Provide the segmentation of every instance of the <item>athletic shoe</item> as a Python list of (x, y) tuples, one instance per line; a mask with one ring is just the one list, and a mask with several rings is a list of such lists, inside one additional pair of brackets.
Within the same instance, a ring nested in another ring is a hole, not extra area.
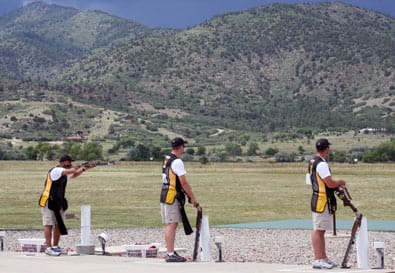
[(312, 267), (318, 269), (332, 269), (334, 267), (333, 264), (328, 263), (326, 259), (322, 259), (318, 260), (314, 260), (312, 264)]
[(60, 255), (66, 255), (68, 254), (67, 251), (66, 251), (60, 247), (59, 246), (55, 246), (51, 248), (53, 249), (53, 250), (60, 253)]
[(166, 257), (166, 262), (186, 262), (186, 258), (183, 257), (178, 255), (175, 251), (174, 254), (171, 255), (167, 254)]
[(326, 262), (333, 265), (333, 267), (338, 267), (338, 264), (335, 262), (327, 258), (323, 260), (327, 261)]
[(50, 256), (60, 256), (61, 254), (61, 252), (57, 251), (53, 248), (52, 247), (48, 247), (47, 249), (46, 247), (45, 253)]

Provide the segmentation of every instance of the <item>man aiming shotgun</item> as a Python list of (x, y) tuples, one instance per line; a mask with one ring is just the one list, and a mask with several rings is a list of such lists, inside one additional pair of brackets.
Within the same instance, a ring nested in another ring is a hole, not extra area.
[(59, 159), (59, 164), (48, 172), (44, 188), (39, 200), (39, 204), (42, 208), (42, 217), (44, 228), (45, 243), (47, 247), (45, 253), (51, 256), (58, 256), (62, 254), (62, 250), (59, 246), (59, 242), (61, 235), (67, 235), (67, 229), (64, 223), (65, 213), (68, 207), (67, 200), (65, 197), (66, 188), (68, 179), (76, 178), (88, 169), (95, 167), (95, 164), (86, 164), (83, 166), (73, 166), (72, 163), (74, 161), (69, 155), (65, 154)]
[(198, 204), (191, 187), (187, 181), (186, 176), (186, 171), (184, 167), (183, 161), (179, 158), (184, 152), (186, 141), (179, 137), (177, 137), (171, 140), (172, 151), (165, 157), (162, 166), (162, 188), (160, 198), (162, 221), (165, 225), (165, 239), (167, 251), (166, 262), (184, 262), (187, 260), (183, 257), (178, 255), (174, 250), (174, 245), (176, 234), (176, 230), (179, 222), (183, 222), (185, 233), (188, 235), (193, 232), (188, 220), (184, 209), (185, 199), (185, 195), (187, 195), (189, 201), (197, 208)]

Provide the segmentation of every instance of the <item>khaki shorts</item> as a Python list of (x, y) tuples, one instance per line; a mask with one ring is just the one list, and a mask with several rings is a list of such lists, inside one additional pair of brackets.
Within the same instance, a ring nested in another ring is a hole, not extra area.
[[(53, 226), (57, 225), (56, 217), (55, 216), (54, 211), (50, 210), (47, 205), (46, 206), (42, 208), (42, 217), (43, 225), (46, 226)], [(60, 211), (63, 221), (65, 221), (65, 212), (62, 210)]]
[(324, 212), (320, 213), (312, 212), (313, 225), (313, 229), (316, 230), (328, 230), (333, 228), (333, 216), (329, 212), (328, 206), (326, 205)]
[(179, 203), (178, 200), (175, 200), (173, 204), (169, 205), (170, 204), (160, 203), (161, 207), (162, 223), (166, 224), (173, 223), (177, 223), (182, 221), (179, 207)]

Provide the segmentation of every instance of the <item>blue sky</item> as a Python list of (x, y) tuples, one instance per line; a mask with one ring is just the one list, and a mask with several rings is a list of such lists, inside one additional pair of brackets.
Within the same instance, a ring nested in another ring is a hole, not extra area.
[[(254, 7), (262, 6), (275, 2), (289, 3), (320, 2), (326, 2), (321, 0), (279, 0), (275, 1), (269, 0), (44, 0), (44, 2), (73, 7), (82, 10), (90, 10), (94, 9), (103, 11), (138, 22), (150, 27), (158, 27), (185, 28), (194, 26), (217, 15), (233, 11), (239, 11)], [(342, 0), (342, 2), (357, 6), (382, 12), (395, 18), (395, 0)], [(12, 10), (38, 0), (0, 0), (0, 16)]]

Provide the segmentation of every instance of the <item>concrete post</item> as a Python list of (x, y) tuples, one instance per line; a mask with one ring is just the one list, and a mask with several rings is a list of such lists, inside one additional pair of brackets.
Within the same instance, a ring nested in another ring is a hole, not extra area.
[(90, 205), (82, 205), (81, 208), (81, 245), (77, 245), (77, 253), (91, 255), (93, 255), (95, 250), (95, 246), (91, 244), (90, 240), (91, 234), (91, 209)]
[(201, 227), (200, 242), (201, 250), (202, 248), (201, 255), (201, 261), (211, 262), (211, 257), (210, 238), (210, 232), (209, 227), (208, 216), (203, 216), (202, 219)]
[(367, 221), (366, 217), (362, 217), (361, 225), (358, 232), (356, 240), (357, 256), (357, 264), (358, 268), (370, 268), (369, 263), (369, 245), (368, 234)]

